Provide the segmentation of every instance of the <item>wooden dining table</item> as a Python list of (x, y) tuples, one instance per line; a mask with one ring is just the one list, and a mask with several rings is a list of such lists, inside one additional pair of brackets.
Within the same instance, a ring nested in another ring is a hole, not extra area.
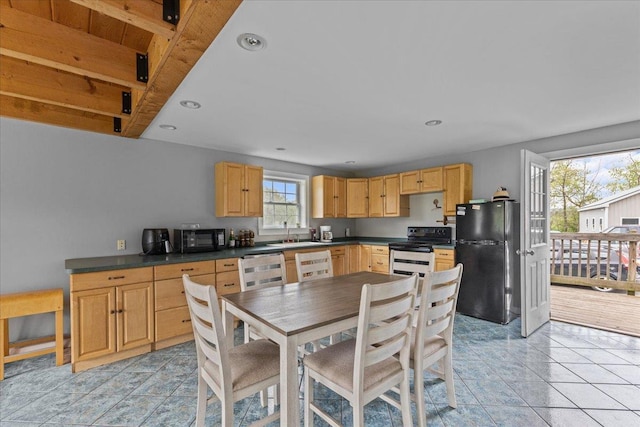
[(230, 347), (234, 345), (234, 335), (229, 328), (233, 327), (234, 316), (243, 321), (260, 334), (278, 344), (280, 348), (280, 376), (281, 380), (280, 395), (281, 426), (300, 426), (298, 360), (298, 346), (316, 340), (356, 327), (358, 318), (362, 285), (367, 283), (374, 284), (397, 280), (398, 276), (369, 272), (358, 272), (350, 274), (253, 290), (222, 296), (226, 336)]

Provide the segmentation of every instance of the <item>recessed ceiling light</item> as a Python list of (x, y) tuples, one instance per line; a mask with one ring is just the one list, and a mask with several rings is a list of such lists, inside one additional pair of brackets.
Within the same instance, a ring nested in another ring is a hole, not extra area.
[(168, 124), (162, 124), (158, 126), (162, 129), (169, 130), (176, 130), (177, 128), (176, 126)]
[(255, 51), (263, 49), (266, 45), (266, 40), (260, 36), (250, 33), (246, 33), (239, 35), (237, 39), (237, 43), (243, 48), (250, 51)]
[(283, 147), (277, 147), (276, 150), (279, 151), (284, 151), (287, 149)]
[(345, 161), (345, 164), (354, 164), (357, 162), (353, 160), (348, 160), (350, 161)]
[(436, 126), (441, 124), (443, 122), (440, 120), (432, 120), (425, 122), (425, 125), (430, 126)]
[(186, 108), (193, 109), (197, 109), (201, 108), (201, 104), (195, 101), (189, 100), (182, 100), (181, 102), (180, 100), (180, 105)]

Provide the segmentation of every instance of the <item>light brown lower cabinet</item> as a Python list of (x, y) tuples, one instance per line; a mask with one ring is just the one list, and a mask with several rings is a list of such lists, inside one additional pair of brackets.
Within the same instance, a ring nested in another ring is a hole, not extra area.
[(371, 271), (381, 273), (387, 274), (389, 271), (389, 251), (388, 246), (375, 245), (371, 245)]
[(435, 264), (434, 271), (440, 271), (450, 269), (455, 266), (455, 258), (453, 249), (444, 249), (434, 248), (434, 260)]
[(161, 349), (193, 339), (192, 326), (182, 281), (182, 274), (188, 274), (196, 283), (212, 286), (216, 286), (216, 265), (214, 260), (163, 265), (154, 267), (155, 287), (154, 298), (155, 306), (155, 338), (154, 349)]
[(153, 268), (142, 268), (104, 271), (70, 275), (71, 319), (71, 357), (72, 373), (137, 355), (151, 351), (154, 337), (153, 294)]

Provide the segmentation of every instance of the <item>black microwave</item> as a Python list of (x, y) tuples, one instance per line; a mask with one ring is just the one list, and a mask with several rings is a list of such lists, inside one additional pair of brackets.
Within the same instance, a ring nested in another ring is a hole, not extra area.
[(225, 237), (225, 229), (174, 229), (174, 252), (185, 253), (207, 252), (225, 249), (226, 240)]

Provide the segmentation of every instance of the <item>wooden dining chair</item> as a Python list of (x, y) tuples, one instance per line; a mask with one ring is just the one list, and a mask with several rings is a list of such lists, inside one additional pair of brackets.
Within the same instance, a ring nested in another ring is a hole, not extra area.
[[(453, 330), (457, 300), (463, 269), (463, 265), (459, 263), (454, 268), (442, 271), (427, 273), (424, 278), (423, 291), (420, 300), (417, 325), (412, 331), (413, 341), (411, 346), (410, 363), (414, 376), (414, 392), (411, 397), (416, 402), (418, 421), (418, 426), (426, 427), (426, 415), (424, 389), (424, 370), (433, 373), (445, 381), (449, 406), (455, 409), (457, 405), (455, 396), (452, 357), (453, 337)], [(383, 399), (397, 407), (401, 407), (400, 403), (388, 395), (384, 395)], [(437, 369), (432, 367), (437, 364)]]
[[(192, 281), (186, 273), (182, 277), (195, 338), (197, 357), (198, 387), (196, 421), (196, 426), (204, 426), (207, 404), (217, 397), (221, 403), (221, 426), (234, 426), (233, 403), (279, 383), (280, 379), (280, 366), (279, 347), (270, 341), (262, 339), (228, 348), (217, 298), (215, 287), (198, 284)], [(261, 426), (279, 418), (279, 412), (275, 412), (251, 425)], [(208, 387), (213, 391), (212, 397), (207, 399)]]
[(414, 273), (419, 273), (418, 286), (418, 295), (421, 295), (423, 279), (426, 274), (434, 270), (434, 252), (419, 252), (395, 250), (391, 250), (389, 266), (389, 274), (404, 275), (410, 275)]
[(333, 277), (333, 267), (330, 249), (323, 251), (295, 253), (296, 268), (299, 282), (303, 282), (326, 277)]
[(394, 386), (399, 386), (403, 425), (407, 427), (412, 426), (409, 383), (409, 356), (414, 309), (417, 290), (417, 273), (407, 278), (375, 285), (365, 284), (362, 289), (356, 338), (341, 342), (306, 356), (303, 360), (305, 366), (304, 381), (305, 404), (304, 409), (304, 427), (312, 425), (314, 413), (331, 425), (341, 425), (318, 406), (314, 399), (314, 382), (320, 383), (347, 399), (353, 408), (353, 426), (364, 426), (364, 406)]
[[(273, 254), (242, 258), (238, 260), (239, 272), (241, 291), (246, 291), (250, 289), (258, 289), (268, 287), (285, 285), (287, 283), (285, 258), (281, 252), (277, 254)], [(244, 329), (245, 343), (252, 339), (258, 339), (263, 338), (254, 331), (251, 330), (249, 326), (245, 324)]]

